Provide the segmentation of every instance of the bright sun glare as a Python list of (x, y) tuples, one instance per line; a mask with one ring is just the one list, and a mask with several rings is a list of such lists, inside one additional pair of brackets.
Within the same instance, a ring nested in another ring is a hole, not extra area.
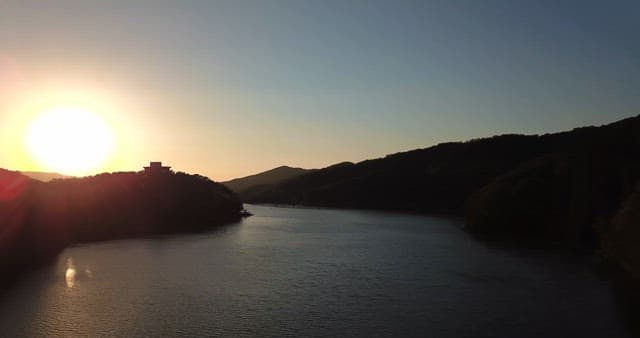
[(114, 149), (114, 139), (112, 131), (106, 122), (96, 114), (78, 107), (64, 107), (46, 111), (34, 118), (29, 125), (25, 135), (25, 145), (30, 156), (41, 166), (49, 170), (72, 175), (82, 175), (100, 169), (110, 157)]

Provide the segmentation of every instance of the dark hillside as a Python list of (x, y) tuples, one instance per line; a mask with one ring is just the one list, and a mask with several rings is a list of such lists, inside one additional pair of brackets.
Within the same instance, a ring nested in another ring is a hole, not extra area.
[(640, 238), (637, 197), (640, 186), (640, 115), (603, 126), (578, 128), (565, 132), (541, 135), (504, 135), (464, 142), (446, 143), (423, 149), (389, 155), (383, 158), (352, 164), (339, 164), (289, 179), (246, 196), (248, 202), (353, 208), (389, 209), (425, 212), (467, 214), (467, 230), (477, 233), (553, 240), (584, 248), (603, 248), (607, 255), (640, 273), (640, 254), (636, 248)]
[(640, 273), (640, 256), (635, 248), (640, 239), (637, 197), (640, 186), (640, 117), (635, 117), (598, 128), (581, 128), (568, 133), (546, 136), (565, 146), (556, 148), (554, 152), (542, 157), (532, 159), (500, 177), (474, 194), (470, 199), (467, 220), (467, 228), (472, 232), (529, 237), (533, 236), (569, 242), (573, 245), (596, 247), (601, 246), (608, 255), (624, 262), (625, 267), (633, 267)]
[(204, 230), (240, 219), (243, 209), (239, 198), (226, 187), (203, 176), (178, 173), (147, 174), (140, 172), (129, 172), (102, 174), (90, 177), (54, 180), (46, 183), (34, 180), (16, 172), (0, 170), (0, 275), (10, 276), (30, 266), (52, 259), (65, 247), (76, 242), (105, 240), (153, 234)]
[[(627, 145), (617, 140), (631, 137), (633, 133), (628, 126), (637, 122), (637, 117), (600, 127), (585, 127), (566, 132), (542, 135), (504, 135), (464, 142), (446, 143), (427, 148), (389, 155), (385, 157), (353, 164), (339, 164), (295, 177), (244, 195), (246, 202), (292, 204), (316, 206), (405, 210), (422, 212), (463, 213), (469, 197), (474, 193), (499, 177), (517, 168), (522, 164), (542, 156), (580, 153), (585, 160), (599, 152), (617, 151)], [(618, 159), (627, 155), (620, 153)]]
[(246, 201), (256, 203), (275, 203), (338, 207), (388, 209), (394, 209), (426, 212), (459, 213), (463, 211), (466, 198), (474, 191), (489, 183), (498, 175), (514, 168), (523, 161), (533, 156), (539, 155), (549, 150), (550, 145), (538, 141), (540, 136), (503, 135), (490, 138), (456, 143), (447, 143), (428, 148), (390, 155), (383, 158), (365, 161), (355, 164), (340, 164), (296, 177), (285, 181), (250, 197)]

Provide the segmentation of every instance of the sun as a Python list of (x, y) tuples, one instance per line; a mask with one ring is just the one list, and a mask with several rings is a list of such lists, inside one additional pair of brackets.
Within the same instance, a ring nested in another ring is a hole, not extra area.
[(28, 126), (25, 134), (24, 141), (28, 155), (44, 169), (70, 175), (79, 175), (88, 174), (101, 169), (113, 153), (115, 145), (113, 133), (108, 124), (97, 114), (85, 109), (77, 107), (61, 107), (45, 111), (34, 118)]

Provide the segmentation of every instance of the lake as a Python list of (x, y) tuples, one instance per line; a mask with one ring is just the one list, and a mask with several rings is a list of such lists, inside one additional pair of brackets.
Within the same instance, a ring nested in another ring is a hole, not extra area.
[(212, 232), (85, 244), (66, 249), (55, 263), (28, 274), (0, 298), (0, 336), (13, 337), (78, 336), (258, 336), (333, 337), (337, 336), (454, 337), (625, 337), (630, 336), (609, 280), (597, 272), (597, 263), (593, 256), (545, 249), (509, 247), (475, 239), (463, 231), (461, 219), (365, 211), (266, 207), (248, 205), (247, 209), (255, 215)]

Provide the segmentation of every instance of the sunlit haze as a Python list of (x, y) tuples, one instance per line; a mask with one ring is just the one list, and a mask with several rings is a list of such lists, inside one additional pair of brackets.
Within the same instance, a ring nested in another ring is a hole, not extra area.
[[(139, 170), (151, 160), (162, 161), (177, 170), (201, 173), (218, 181), (243, 176), (283, 165), (316, 168), (343, 161), (357, 161), (403, 150), (426, 147), (444, 141), (461, 140), (503, 133), (543, 133), (614, 121), (640, 113), (640, 47), (638, 41), (640, 6), (637, 1), (513, 1), (150, 1), (0, 1), (0, 168), (52, 171), (83, 175), (102, 171)], [(65, 107), (75, 107), (72, 112), (60, 113)]]
[(45, 169), (71, 175), (78, 175), (87, 174), (104, 169), (104, 165), (115, 149), (115, 142), (113, 134), (109, 126), (96, 114), (78, 107), (60, 107), (44, 112), (36, 117), (31, 121), (25, 134), (25, 144), (28, 154)]

